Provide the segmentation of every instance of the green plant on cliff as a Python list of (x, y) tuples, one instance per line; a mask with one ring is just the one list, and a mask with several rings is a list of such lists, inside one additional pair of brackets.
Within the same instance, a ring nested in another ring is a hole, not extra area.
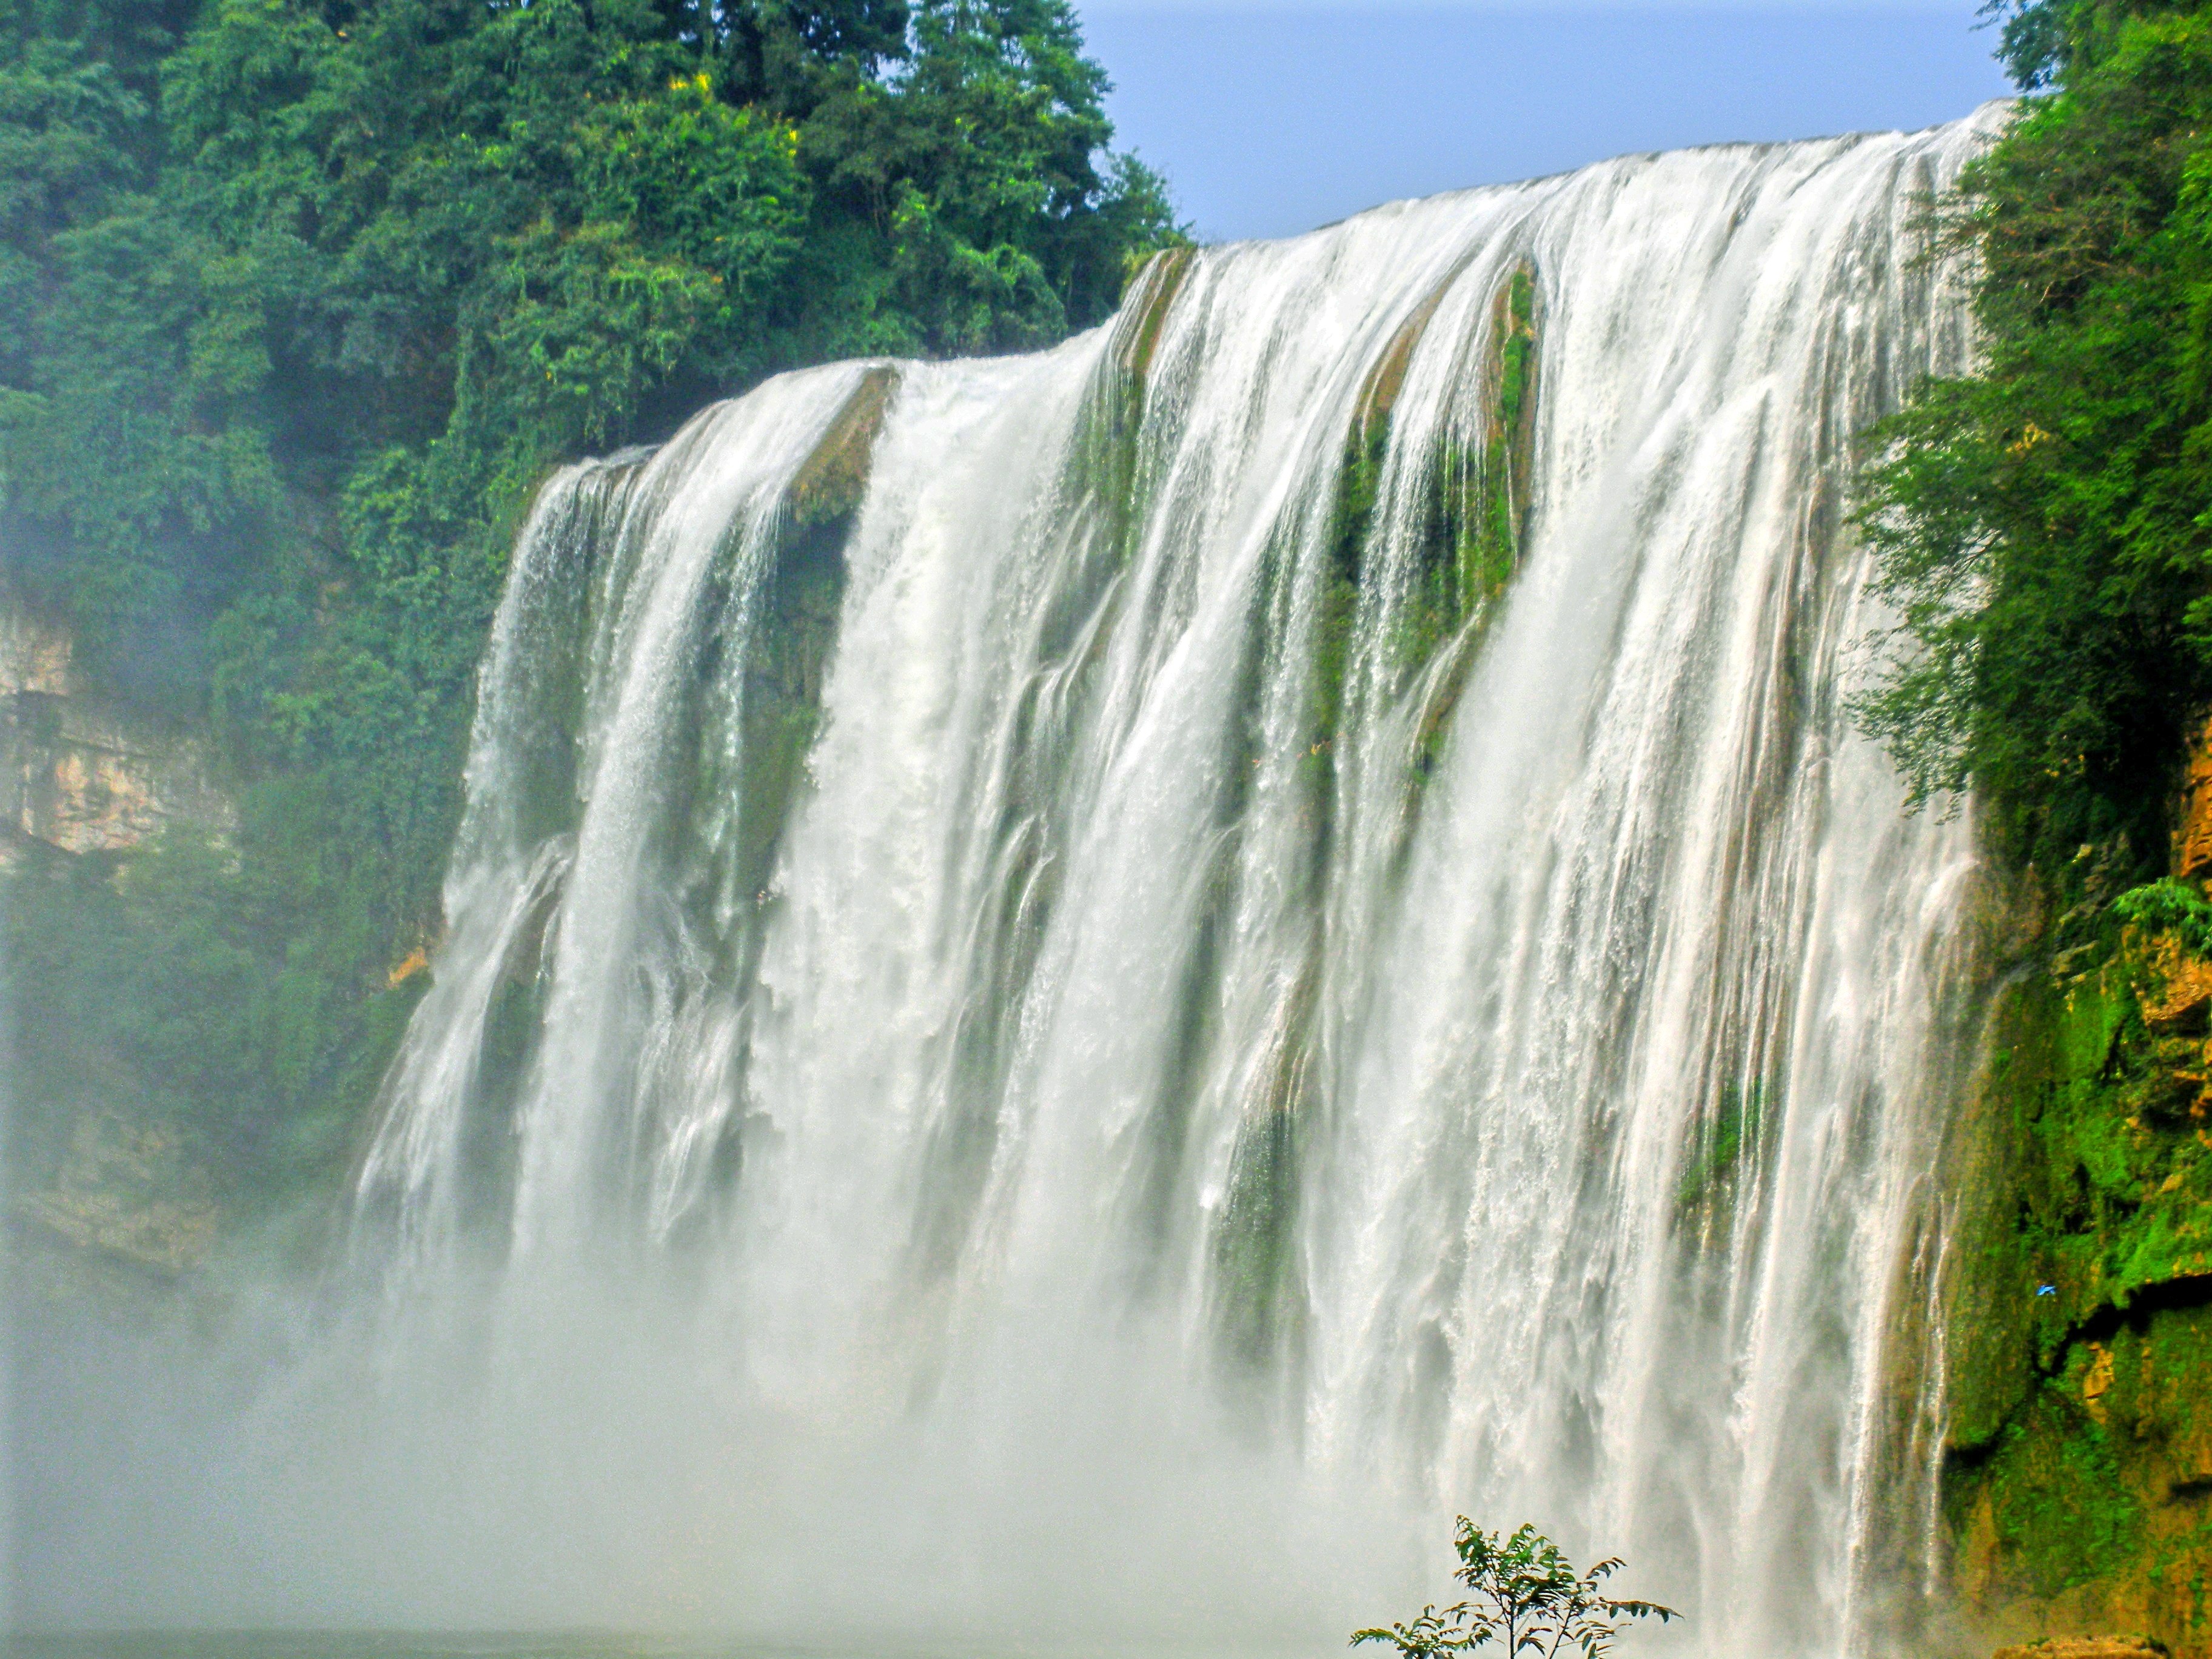
[(2212, 689), (2212, 15), (2200, 9), (2040, 1), (2005, 10), (2005, 53), (2024, 86), (2052, 89), (2027, 102), (1996, 143), (1966, 169), (1957, 200), (1938, 215), (1939, 238), (1979, 258), (1974, 298), (1985, 359), (1978, 374), (1923, 385), (1904, 412), (1879, 428), (1859, 520), (1881, 557), (1882, 586), (1901, 608), (1905, 626), (1886, 681), (1861, 710), (1899, 758), (1918, 799), (1974, 784), (2001, 846), (2056, 877), (2081, 844), (2127, 841), (2142, 877), (2162, 862), (2165, 803), (2190, 724)]
[(1453, 1544), (1460, 1563), (1453, 1576), (1469, 1591), (1467, 1599), (1441, 1608), (1431, 1604), (1411, 1622), (1354, 1632), (1351, 1644), (1386, 1643), (1403, 1659), (1436, 1659), (1498, 1644), (1509, 1659), (1528, 1653), (1546, 1659), (1565, 1653), (1601, 1659), (1614, 1641), (1621, 1621), (1655, 1618), (1664, 1623), (1681, 1615), (1670, 1607), (1651, 1601), (1614, 1598), (1604, 1593), (1604, 1583), (1625, 1564), (1611, 1558), (1579, 1572), (1553, 1541), (1526, 1522), (1511, 1534), (1483, 1531), (1463, 1515), (1456, 1519)]
[(1999, 945), (2009, 963), (1963, 1116), (1947, 1353), (1945, 1505), (1964, 1592), (1984, 1609), (2027, 1597), (2061, 1629), (2116, 1620), (2194, 1646), (2203, 1640), (2212, 1540), (2193, 1470), (2206, 1443), (2203, 1287), (2212, 1281), (2212, 1097), (2194, 960), (2212, 946), (2212, 903), (2167, 869), (2168, 834), (2187, 743), (2212, 703), (2212, 8), (2102, 0), (1995, 0), (2003, 58), (2028, 98), (1931, 220), (1937, 246), (1969, 254), (1982, 351), (1977, 374), (1926, 384), (1873, 435), (1857, 517), (1881, 562), (1881, 585), (1902, 613), (1886, 677), (1858, 711), (1899, 759), (1917, 803), (1969, 787), (2020, 926)]
[(2114, 913), (2124, 921), (2148, 928), (2172, 933), (2186, 951), (2197, 957), (2212, 956), (2212, 907), (2193, 886), (2169, 877), (2134, 888), (2118, 896), (2113, 902)]
[[(240, 809), (225, 857), (152, 847), (120, 868), (27, 870), (0, 904), (25, 1032), (48, 1030), (94, 951), (68, 928), (117, 926), (180, 1036), (235, 1055), (240, 1078), (190, 1082), (130, 1042), (80, 1030), (76, 1068), (127, 1050), (142, 1092), (219, 1129), (242, 1167), (286, 1163), (289, 1123), (357, 1106), (390, 1043), (392, 966), (435, 932), (472, 683), (516, 520), (548, 468), (583, 451), (659, 438), (698, 405), (792, 365), (857, 353), (943, 354), (1036, 346), (1105, 315), (1134, 256), (1181, 239), (1157, 178), (1107, 147), (1103, 72), (1085, 57), (1067, 0), (757, 0), (724, 7), (659, 0), (0, 0), (0, 586), (71, 624), (82, 672), (105, 692), (204, 732)], [(216, 910), (258, 1015), (237, 1026), (232, 993), (169, 912), (130, 896), (180, 883)], [(112, 896), (97, 905), (49, 902), (90, 878)]]

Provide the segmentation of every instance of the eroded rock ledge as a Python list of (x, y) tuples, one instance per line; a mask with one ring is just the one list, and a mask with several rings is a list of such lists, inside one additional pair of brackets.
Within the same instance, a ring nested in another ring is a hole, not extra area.
[(75, 671), (71, 636), (62, 624), (36, 613), (0, 588), (0, 866), (50, 850), (72, 855), (129, 851), (176, 819), (225, 833), (234, 819), (231, 804), (211, 782), (202, 744), (187, 729), (122, 711), (82, 684)]

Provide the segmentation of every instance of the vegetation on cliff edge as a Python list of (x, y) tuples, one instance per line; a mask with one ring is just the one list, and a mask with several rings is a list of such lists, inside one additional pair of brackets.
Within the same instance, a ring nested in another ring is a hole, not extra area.
[(257, 1181), (328, 1167), (420, 981), (394, 969), (434, 933), (475, 668), (518, 516), (548, 467), (584, 452), (661, 437), (696, 407), (784, 368), (842, 356), (992, 351), (1043, 344), (1108, 313), (1134, 258), (1180, 237), (1158, 179), (1109, 145), (1103, 71), (1085, 57), (1068, 0), (0, 0), (0, 586), (71, 625), (82, 673), (103, 691), (206, 732), (240, 808), (237, 834), (218, 856), (183, 845), (70, 869), (33, 860), (0, 908), (16, 971), (23, 1120), (33, 1129), (83, 1100), (143, 1100), (192, 1121)]
[(1978, 257), (1974, 305), (1986, 361), (1974, 376), (1925, 384), (1905, 411), (1879, 429), (1861, 516), (1906, 623), (1887, 681), (1863, 705), (1868, 725), (1887, 739), (1920, 798), (1973, 784), (2002, 849), (2056, 878), (2083, 843), (2125, 843), (2140, 878), (2163, 872), (2167, 803), (2192, 723), (2212, 693), (2212, 10), (2040, 0), (2008, 14), (2004, 51), (2022, 84), (2056, 89), (2028, 100), (1998, 142), (1967, 167), (1956, 203), (1939, 210), (1940, 235)]
[(2205, 860), (2172, 850), (2185, 763), (2212, 701), (2212, 8), (2095, 0), (1993, 0), (2004, 59), (2028, 97), (1934, 219), (1939, 243), (1972, 254), (1983, 362), (1972, 377), (1929, 382), (1874, 438), (1860, 516), (1905, 621), (1887, 678), (1861, 704), (1866, 725), (1889, 743), (1920, 801), (1972, 786), (2010, 928), (1996, 951), (2008, 973), (1987, 1030), (1984, 1068), (1961, 1121), (1952, 1255), (1943, 1502), (1958, 1584), (1970, 1608), (2057, 1630), (2142, 1628), (2191, 1652), (2212, 1632), (2212, 1419), (2202, 1407), (2205, 1287), (2212, 1285), (2212, 1051), (2204, 1036), (2212, 912), (2200, 890)]

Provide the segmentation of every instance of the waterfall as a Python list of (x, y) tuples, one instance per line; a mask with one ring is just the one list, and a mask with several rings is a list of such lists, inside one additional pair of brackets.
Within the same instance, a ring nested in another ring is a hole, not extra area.
[(1960, 289), (1922, 261), (1914, 217), (2000, 118), (1923, 132), (1636, 157), (1537, 182), (1389, 205), (1298, 239), (1160, 256), (1109, 326), (1024, 359), (842, 365), (783, 376), (699, 416), (663, 448), (576, 465), (547, 484), (520, 540), (484, 667), (442, 942), (361, 1166), (354, 1244), (397, 1328), (465, 1305), (484, 1351), (552, 1366), (587, 1282), (681, 1334), (711, 1413), (956, 1445), (975, 1480), (927, 1522), (957, 1532), (1030, 1468), (1020, 1446), (1175, 1420), (1415, 1517), (1433, 1545), (1452, 1509), (1631, 1559), (1630, 1589), (1682, 1604), (1701, 1652), (1828, 1653), (1881, 1643), (1886, 1577), (1917, 1548), (1906, 1434), (1925, 1283), (1968, 826), (1902, 811), (1900, 786), (1845, 707), (1882, 614), (1844, 516), (1855, 434), (1972, 347)]

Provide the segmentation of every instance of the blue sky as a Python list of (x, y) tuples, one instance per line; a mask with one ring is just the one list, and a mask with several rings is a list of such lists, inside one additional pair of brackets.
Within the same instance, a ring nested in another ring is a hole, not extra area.
[(1880, 128), (1917, 128), (1957, 117), (2009, 89), (1989, 54), (1993, 33), (1974, 29), (1974, 0), (1926, 0), (1902, 7), (1748, 4), (1686, 9), (1656, 3), (1604, 10), (1561, 4), (1492, 10), (1437, 3), (1418, 9), (1358, 0), (1291, 7), (1255, 0), (1078, 0), (1091, 49), (1117, 83), (1109, 102), (1119, 137), (1168, 175), (1181, 210), (1206, 240), (1291, 234), (1389, 199), (1553, 173), (1622, 153), (1738, 140), (1774, 140)]

